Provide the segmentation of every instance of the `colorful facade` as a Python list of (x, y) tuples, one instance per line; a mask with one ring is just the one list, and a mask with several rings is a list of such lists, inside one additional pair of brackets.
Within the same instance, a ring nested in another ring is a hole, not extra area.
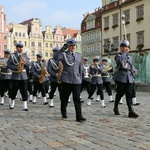
[(84, 17), (84, 18), (81, 24), (81, 29), (82, 45), (82, 53), (83, 57), (88, 57), (89, 59), (89, 63), (91, 63), (94, 56), (101, 56), (101, 14), (102, 10), (101, 8), (97, 8), (96, 7), (95, 12), (91, 13), (87, 13), (83, 15)]
[(52, 57), (52, 51), (54, 43), (53, 35), (52, 31), (52, 27), (50, 26), (46, 26), (45, 29), (45, 31), (43, 31), (43, 43), (44, 57), (46, 59), (50, 59), (48, 58)]
[(0, 6), (0, 57), (3, 57), (3, 51), (6, 49), (10, 49), (10, 36), (9, 38), (10, 35), (8, 29), (6, 25), (6, 15), (4, 14), (4, 10), (3, 6)]

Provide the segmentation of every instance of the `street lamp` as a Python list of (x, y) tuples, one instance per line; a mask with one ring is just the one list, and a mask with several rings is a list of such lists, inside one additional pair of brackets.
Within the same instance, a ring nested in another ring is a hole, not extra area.
[(110, 55), (112, 51), (113, 53), (115, 46), (112, 42), (111, 44), (111, 41), (106, 41), (108, 42), (103, 45), (104, 51), (104, 52), (108, 54), (108, 58), (110, 58)]

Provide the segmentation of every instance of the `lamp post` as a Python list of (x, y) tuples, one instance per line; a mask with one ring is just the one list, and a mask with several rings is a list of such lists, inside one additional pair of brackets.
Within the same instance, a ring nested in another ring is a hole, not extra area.
[(113, 43), (110, 42), (112, 41), (109, 41), (103, 45), (104, 51), (104, 52), (108, 54), (108, 58), (110, 58), (110, 55), (112, 51), (113, 53), (115, 46)]

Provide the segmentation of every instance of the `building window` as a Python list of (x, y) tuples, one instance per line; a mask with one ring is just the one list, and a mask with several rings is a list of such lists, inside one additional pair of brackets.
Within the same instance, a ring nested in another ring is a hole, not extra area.
[(123, 38), (125, 41), (126, 37), (129, 42), (130, 44), (130, 34), (127, 34), (125, 38), (125, 35), (123, 35)]
[(94, 33), (91, 33), (91, 39), (94, 39)]
[(119, 13), (113, 15), (113, 24), (112, 28), (114, 28), (118, 26), (118, 14)]
[(24, 46), (26, 46), (26, 40), (24, 43)]
[(41, 47), (41, 42), (38, 42), (38, 47)]
[(8, 49), (7, 48), (7, 45), (4, 45), (4, 50)]
[(94, 45), (91, 45), (91, 52), (95, 51), (94, 50)]
[(119, 43), (119, 36), (115, 37), (113, 37), (113, 41), (114, 49), (118, 49)]
[(15, 36), (18, 36), (18, 32), (15, 32)]
[(125, 10), (124, 12), (125, 18), (125, 22), (126, 24), (130, 23), (130, 10)]
[(98, 52), (99, 50), (100, 52), (100, 44), (97, 44), (96, 48)]
[(87, 41), (91, 40), (90, 39), (90, 35), (88, 33), (87, 37)]
[(48, 43), (45, 43), (45, 47), (48, 48)]
[(35, 42), (31, 42), (31, 46), (35, 46)]
[(19, 37), (21, 37), (21, 33), (19, 33)]
[(106, 39), (104, 39), (104, 44), (108, 44), (110, 41), (110, 39), (108, 38)]
[(33, 51), (31, 51), (31, 56), (35, 56), (35, 52)]
[(105, 30), (109, 29), (109, 17), (110, 16), (104, 18), (104, 30)]
[(90, 46), (87, 46), (87, 52), (90, 52)]
[(60, 41), (62, 41), (62, 37), (60, 37)]
[(25, 33), (23, 33), (22, 36), (25, 37)]
[(53, 46), (52, 42), (51, 44), (50, 42), (50, 48), (54, 47)]
[(142, 44), (144, 44), (144, 31), (140, 31), (142, 32), (137, 32), (137, 45)]
[(56, 40), (58, 40), (58, 37), (56, 37)]
[(136, 9), (137, 12), (136, 13), (137, 21), (143, 20), (144, 18), (144, 5), (139, 5), (141, 6), (137, 6)]
[(48, 57), (48, 52), (47, 53), (46, 51), (45, 56)]
[(7, 40), (7, 36), (5, 34), (4, 39), (5, 40)]

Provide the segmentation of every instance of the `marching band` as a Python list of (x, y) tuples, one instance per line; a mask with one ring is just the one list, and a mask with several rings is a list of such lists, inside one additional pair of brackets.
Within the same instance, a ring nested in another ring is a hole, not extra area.
[[(82, 116), (81, 101), (81, 96), (83, 89), (86, 89), (88, 94), (87, 101), (87, 105), (90, 106), (93, 98), (93, 95), (97, 87), (97, 101), (101, 100), (101, 105), (104, 109), (106, 106), (104, 100), (104, 94), (103, 90), (104, 86), (109, 96), (109, 102), (114, 102), (112, 95), (111, 82), (111, 76), (114, 72), (112, 64), (108, 63), (108, 59), (105, 58), (104, 57), (100, 63), (100, 58), (96, 56), (93, 59), (93, 63), (89, 66), (87, 57), (82, 58), (80, 54), (76, 52), (76, 42), (74, 39), (70, 39), (61, 49), (55, 48), (53, 50), (53, 58), (50, 58), (48, 61), (42, 60), (42, 55), (37, 53), (37, 61), (30, 62), (30, 60), (27, 55), (23, 53), (23, 44), (20, 42), (16, 44), (16, 50), (13, 54), (8, 50), (4, 50), (4, 58), (0, 60), (0, 104), (3, 105), (5, 101), (4, 98), (4, 93), (8, 91), (9, 101), (9, 105), (10, 109), (15, 109), (15, 104), (16, 96), (19, 89), (21, 94), (23, 103), (23, 110), (28, 112), (27, 101), (29, 92), (29, 102), (36, 104), (38, 91), (42, 93), (43, 105), (49, 105), (49, 107), (54, 107), (54, 95), (58, 87), (61, 106), (60, 107), (62, 118), (67, 118), (67, 107), (69, 98), (72, 92), (73, 96), (73, 100), (75, 108), (76, 116), (76, 121), (80, 122), (87, 120)], [(128, 54), (129, 50), (128, 51), (129, 43), (126, 39), (120, 42), (120, 48), (121, 52), (117, 53), (115, 57), (117, 68), (114, 74), (114, 79), (117, 84), (117, 91), (113, 110), (115, 115), (119, 115), (118, 104), (125, 93), (128, 107), (129, 113), (128, 117), (135, 118), (139, 116), (134, 112), (132, 105), (139, 105), (136, 100), (134, 86), (133, 68), (132, 59)], [(49, 86), (50, 84), (50, 91), (48, 94)], [(48, 104), (47, 98), (50, 99)]]

